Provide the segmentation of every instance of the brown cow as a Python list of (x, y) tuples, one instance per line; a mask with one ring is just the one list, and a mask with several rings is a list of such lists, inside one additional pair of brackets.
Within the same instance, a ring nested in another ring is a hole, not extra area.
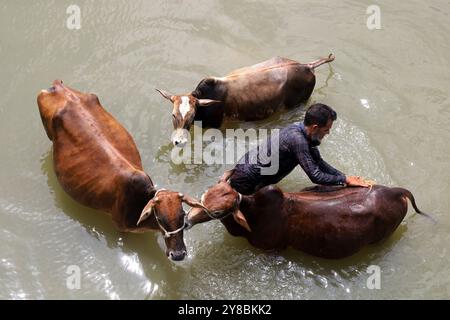
[(165, 190), (156, 190), (150, 178), (143, 170), (140, 156), (132, 137), (122, 125), (102, 107), (96, 95), (83, 93), (63, 85), (62, 81), (55, 80), (52, 87), (39, 93), (37, 100), (42, 121), (48, 137), (53, 143), (53, 156), (55, 173), (63, 189), (75, 200), (89, 207), (108, 212), (119, 230), (130, 232), (144, 232), (150, 230), (160, 230), (164, 235), (167, 248), (166, 253), (172, 260), (182, 260), (186, 253), (183, 235), (185, 213), (182, 207), (182, 201), (195, 206), (194, 200), (177, 192)]
[(193, 92), (182, 95), (173, 95), (159, 89), (155, 89), (164, 97), (172, 102), (173, 106), (172, 114), (173, 124), (175, 131), (172, 137), (172, 141), (175, 146), (183, 147), (187, 141), (187, 133), (194, 121), (202, 121), (202, 127), (220, 128), (224, 117), (248, 121), (260, 120), (268, 117), (283, 107), (290, 108), (297, 106), (309, 98), (315, 86), (315, 80), (314, 69), (323, 64), (335, 60), (331, 53), (328, 58), (323, 58), (306, 64), (302, 64), (296, 61), (280, 57), (276, 57), (258, 64), (236, 70), (224, 77), (209, 77), (202, 80)]
[(365, 245), (375, 243), (387, 237), (396, 229), (407, 213), (407, 198), (410, 200), (416, 212), (423, 214), (417, 207), (413, 196), (408, 190), (401, 188), (393, 188), (377, 185), (371, 188), (351, 187), (319, 187), (296, 193), (285, 193), (273, 185), (268, 186), (249, 196), (238, 194), (227, 182), (222, 180), (203, 194), (202, 201), (204, 209), (194, 208), (188, 214), (188, 226), (218, 218), (232, 235), (245, 237), (253, 246), (264, 249), (282, 249), (289, 246), (316, 256), (327, 258), (342, 258), (354, 254)]

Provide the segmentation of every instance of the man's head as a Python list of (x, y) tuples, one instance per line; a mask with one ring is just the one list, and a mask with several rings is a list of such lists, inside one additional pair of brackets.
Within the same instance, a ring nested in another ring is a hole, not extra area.
[(333, 123), (337, 118), (336, 112), (330, 107), (324, 104), (318, 103), (310, 106), (306, 112), (305, 116), (304, 123), (308, 137), (313, 145), (319, 145), (324, 137), (325, 135), (329, 134), (331, 128)]

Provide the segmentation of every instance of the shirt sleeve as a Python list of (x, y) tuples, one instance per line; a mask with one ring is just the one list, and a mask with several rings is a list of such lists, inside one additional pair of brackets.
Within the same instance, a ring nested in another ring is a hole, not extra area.
[(327, 185), (331, 185), (344, 184), (346, 180), (345, 175), (340, 172), (323, 161), (318, 150), (316, 148), (313, 152), (318, 154), (312, 155), (308, 144), (306, 140), (302, 139), (295, 139), (297, 140), (292, 146), (296, 159), (311, 181), (316, 184)]
[(334, 175), (344, 175), (343, 173), (332, 166), (325, 161), (323, 159), (320, 154), (319, 150), (317, 148), (313, 148), (313, 157), (316, 161), (318, 164), (320, 169), (324, 172)]

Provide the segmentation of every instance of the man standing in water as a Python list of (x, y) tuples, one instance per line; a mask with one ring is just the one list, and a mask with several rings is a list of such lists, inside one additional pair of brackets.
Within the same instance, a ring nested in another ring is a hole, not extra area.
[[(299, 164), (313, 183), (323, 185), (343, 185), (369, 187), (365, 180), (357, 176), (347, 176), (324, 161), (321, 157), (318, 147), (325, 135), (329, 134), (332, 124), (337, 118), (336, 112), (330, 107), (324, 104), (314, 104), (306, 111), (304, 122), (294, 124), (282, 129), (276, 137), (271, 136), (265, 145), (264, 143), (257, 148), (251, 150), (239, 160), (230, 177), (230, 184), (237, 191), (246, 195), (251, 194), (268, 185), (277, 183), (290, 173)], [(278, 171), (274, 174), (265, 174), (260, 170), (272, 165), (265, 159), (270, 154), (271, 159), (278, 156)], [(270, 149), (274, 144), (269, 140), (279, 138), (278, 145), (278, 151)], [(224, 176), (231, 173), (227, 171)]]

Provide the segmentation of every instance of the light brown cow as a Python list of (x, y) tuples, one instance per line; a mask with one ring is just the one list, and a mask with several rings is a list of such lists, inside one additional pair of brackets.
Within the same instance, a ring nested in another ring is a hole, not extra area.
[(202, 197), (203, 208), (193, 208), (188, 214), (188, 225), (191, 226), (214, 219), (220, 219), (231, 235), (245, 237), (252, 245), (266, 250), (281, 249), (290, 246), (316, 256), (327, 258), (341, 258), (349, 256), (357, 252), (365, 245), (381, 241), (393, 233), (407, 213), (407, 200), (410, 200), (416, 212), (426, 215), (417, 208), (413, 195), (408, 190), (401, 188), (392, 188), (376, 185), (371, 188), (351, 187), (326, 187), (322, 186), (295, 193), (285, 193), (275, 186), (271, 185), (261, 189), (252, 195), (242, 195), (235, 191), (223, 177), (220, 182), (206, 191)]
[(173, 105), (172, 116), (175, 132), (172, 137), (172, 141), (175, 146), (183, 147), (187, 141), (187, 133), (194, 121), (202, 121), (202, 127), (220, 128), (224, 117), (248, 121), (260, 120), (268, 117), (282, 108), (292, 108), (307, 100), (313, 91), (315, 84), (314, 69), (323, 64), (335, 60), (331, 53), (328, 58), (322, 58), (313, 62), (304, 64), (286, 58), (278, 57), (247, 67), (236, 70), (224, 77), (209, 77), (202, 80), (193, 92), (182, 95), (173, 95), (163, 90), (156, 89), (162, 96), (171, 101)]
[(182, 260), (186, 253), (183, 235), (185, 213), (182, 207), (182, 201), (195, 206), (194, 200), (177, 192), (165, 190), (156, 190), (150, 178), (143, 170), (140, 155), (132, 137), (118, 121), (102, 107), (96, 95), (84, 93), (63, 85), (62, 81), (55, 80), (52, 87), (39, 93), (37, 100), (42, 121), (46, 132), (53, 145), (53, 156), (55, 173), (62, 187), (72, 198), (86, 206), (109, 213), (118, 229), (129, 232), (144, 232), (150, 230), (160, 230), (164, 235), (167, 248), (166, 253), (172, 260)]

